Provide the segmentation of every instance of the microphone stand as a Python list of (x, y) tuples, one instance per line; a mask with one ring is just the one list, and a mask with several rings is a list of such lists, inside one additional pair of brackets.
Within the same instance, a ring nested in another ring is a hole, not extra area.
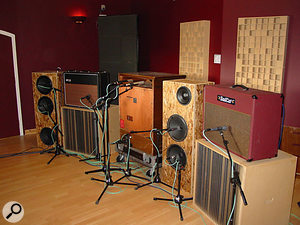
[[(228, 142), (229, 141), (225, 140), (223, 131), (221, 129), (219, 132), (222, 138), (223, 142), (224, 145), (230, 161), (231, 167), (230, 171), (231, 171), (233, 167), (233, 177), (231, 177), (230, 182), (233, 186), (233, 194), (232, 209), (234, 206), (234, 197), (236, 193), (236, 187), (238, 187), (239, 188), (242, 199), (245, 206), (248, 205), (245, 195), (241, 186), (241, 182), (239, 176), (239, 171), (237, 171), (235, 167), (232, 164), (232, 160), (231, 155), (228, 148)], [(233, 223), (233, 215), (230, 222)]]
[(62, 137), (63, 135), (63, 134), (59, 128), (59, 124), (57, 123), (58, 119), (58, 113), (56, 95), (56, 91), (62, 91), (61, 90), (54, 88), (52, 89), (54, 94), (54, 99), (55, 105), (54, 103), (55, 109), (55, 122), (52, 118), (50, 114), (49, 116), (54, 125), (54, 128), (57, 136), (54, 141), (54, 147), (44, 151), (39, 154), (47, 153), (51, 153), (55, 155), (46, 163), (49, 164), (55, 159), (57, 155), (63, 154), (69, 157), (69, 155), (73, 155), (74, 154), (69, 154), (63, 150), (63, 148), (59, 143), (59, 137), (58, 133), (60, 133)]
[[(162, 163), (162, 155), (158, 153), (157, 158), (156, 156), (156, 161), (155, 176), (153, 180), (154, 181), (148, 181), (150, 182), (141, 185), (137, 185), (136, 190), (143, 187), (150, 185), (153, 183), (159, 183), (164, 185), (170, 188), (172, 188), (172, 186), (167, 184), (161, 180), (159, 170), (159, 163)], [(138, 133), (151, 132), (151, 130), (148, 130), (144, 131), (132, 131), (129, 133)], [(170, 129), (162, 129), (158, 130), (152, 130), (160, 134), (161, 131), (167, 131)], [(175, 187), (174, 189), (177, 191), (177, 190)]]
[[(99, 149), (99, 136), (97, 131), (96, 133), (96, 153), (94, 157), (90, 157), (85, 159), (80, 159), (79, 161), (95, 160), (100, 161), (104, 156), (101, 155)], [(99, 122), (98, 113), (97, 115), (96, 108), (92, 107), (94, 113), (96, 117), (95, 120), (97, 125), (98, 123), (100, 127), (100, 128), (103, 134), (104, 131), (104, 128), (103, 127)], [(93, 103), (91, 101), (89, 96), (87, 96), (83, 97), (86, 98), (90, 104), (92, 106), (93, 106)]]
[[(105, 96), (103, 97), (102, 98), (103, 103), (99, 105), (102, 109), (102, 113), (103, 117), (102, 116), (104, 130), (103, 135), (103, 141), (104, 139), (103, 147), (104, 145), (103, 151), (104, 149), (103, 165), (101, 169), (89, 171), (85, 172), (85, 174), (97, 172), (104, 172), (105, 174), (105, 180), (94, 178), (92, 176), (91, 180), (95, 180), (106, 184), (103, 190), (94, 204), (98, 204), (108, 187), (109, 186), (113, 186), (114, 184), (129, 185), (137, 185), (133, 183), (126, 183), (118, 182), (125, 177), (120, 178), (113, 182), (110, 171), (123, 171), (124, 173), (124, 169), (120, 168), (111, 168), (110, 165), (110, 158), (107, 156), (110, 156), (109, 137), (108, 109), (110, 105), (110, 102), (119, 96), (119, 95), (124, 93), (128, 91), (129, 89), (115, 96), (115, 98), (111, 98), (110, 99), (109, 94), (118, 89), (118, 87), (116, 87)], [(105, 114), (107, 115), (105, 119)], [(106, 125), (106, 130), (105, 127), (105, 123)]]

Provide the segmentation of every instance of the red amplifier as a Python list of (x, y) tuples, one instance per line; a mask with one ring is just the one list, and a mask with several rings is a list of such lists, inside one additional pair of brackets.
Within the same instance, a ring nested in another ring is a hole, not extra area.
[[(238, 85), (228, 86), (216, 85), (214, 86), (205, 86), (204, 101), (204, 129), (209, 129), (226, 126), (224, 132), (224, 137), (228, 142), (228, 147), (230, 151), (249, 161), (275, 157), (278, 151), (278, 146), (281, 124), (282, 94), (246, 88), (245, 86)], [(222, 137), (217, 131), (207, 131), (205, 134), (209, 139), (220, 147), (224, 148)]]

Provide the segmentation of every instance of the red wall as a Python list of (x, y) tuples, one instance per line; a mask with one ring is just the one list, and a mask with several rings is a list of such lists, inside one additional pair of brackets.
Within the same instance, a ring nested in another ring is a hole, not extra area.
[(246, 1), (226, 0), (223, 4), (223, 17), (222, 40), (222, 54), (221, 77), (221, 84), (234, 84), (235, 61), (237, 26), (238, 17), (250, 17), (269, 16), (286, 15), (290, 16), (287, 49), (284, 80), (284, 90), (286, 114), (285, 119), (285, 125), (289, 126), (300, 127), (300, 103), (299, 99), (300, 95), (300, 78), (299, 74), (300, 68), (299, 58), (300, 46), (300, 0), (263, 0), (265, 1), (258, 0)]
[[(212, 63), (213, 53), (221, 53), (221, 31), (222, 9), (222, 0), (213, 1), (203, 0), (130, 0), (87, 0), (83, 1), (77, 0), (67, 0), (61, 1), (57, 0), (47, 1), (34, 0), (28, 1), (13, 0), (2, 2), (0, 10), (0, 29), (16, 34), (19, 71), (24, 129), (35, 128), (31, 76), (32, 71), (54, 70), (59, 66), (64, 70), (98, 70), (98, 42), (96, 22), (101, 4), (106, 4), (106, 13), (110, 15), (129, 14), (134, 13), (139, 15), (140, 21), (139, 29), (140, 37), (140, 51), (139, 64), (140, 70), (146, 70), (178, 73), (179, 53), (179, 26), (181, 22), (200, 20), (211, 20), (211, 31), (209, 79), (219, 83), (220, 66)], [(69, 17), (78, 10), (87, 16), (87, 21), (81, 25), (75, 25)], [(10, 120), (16, 120), (16, 115), (11, 115)], [(6, 90), (13, 94), (15, 90)]]
[[(67, 0), (61, 1), (57, 0), (47, 1), (34, 0), (28, 1), (15, 0), (3, 1), (0, 8), (0, 29), (16, 34), (17, 53), (23, 118), (24, 129), (35, 128), (31, 73), (34, 71), (54, 70), (59, 66), (64, 70), (78, 69), (81, 70), (98, 70), (98, 43), (96, 21), (98, 16), (99, 8), (96, 0), (87, 0), (83, 1), (75, 0)], [(70, 16), (79, 10), (88, 17), (85, 24), (79, 25), (72, 22)], [(15, 102), (15, 90), (6, 86), (6, 92), (10, 93), (8, 101)], [(0, 117), (5, 116), (7, 121), (18, 120), (15, 113), (7, 115), (3, 112)], [(1, 72), (1, 82), (9, 82), (13, 73), (6, 76)], [(18, 128), (16, 133), (7, 132), (6, 136), (18, 135)], [(1, 68), (6, 65), (1, 64)], [(9, 125), (4, 128), (8, 129)]]
[(213, 1), (205, 0), (155, 0), (147, 1), (133, 0), (132, 7), (132, 12), (139, 15), (140, 24), (139, 28), (140, 40), (140, 70), (146, 70), (178, 73), (179, 69), (179, 49), (180, 23), (199, 20), (211, 20), (211, 26), (210, 51), (209, 66), (209, 80), (219, 83), (220, 64), (213, 64), (213, 54), (220, 53), (221, 51), (221, 42), (222, 0)]

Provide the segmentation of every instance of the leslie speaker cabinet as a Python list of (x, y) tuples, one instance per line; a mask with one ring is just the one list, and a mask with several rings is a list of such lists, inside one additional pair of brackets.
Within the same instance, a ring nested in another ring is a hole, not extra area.
[[(119, 96), (120, 118), (120, 137), (132, 131), (147, 131), (149, 132), (131, 134), (131, 143), (132, 145), (131, 152), (133, 159), (151, 167), (155, 164), (155, 157), (157, 152), (150, 139), (150, 132), (153, 128), (162, 129), (162, 85), (164, 80), (185, 78), (185, 75), (155, 72), (138, 72), (134, 73), (119, 73), (119, 81), (130, 80), (134, 82), (140, 81), (145, 82), (141, 85), (135, 86), (130, 90)], [(153, 134), (153, 141), (161, 152), (161, 136)], [(126, 88), (124, 87), (119, 89), (121, 94)]]
[[(247, 88), (244, 86), (238, 85), (230, 86), (214, 85), (214, 86), (205, 86), (204, 129), (226, 126), (229, 128), (224, 131), (224, 136), (228, 142), (228, 147), (230, 151), (240, 156), (249, 161), (274, 157), (277, 155), (281, 121), (282, 96), (276, 93)], [(224, 147), (221, 135), (216, 131), (210, 131), (205, 134), (210, 140), (221, 147)]]
[[(53, 128), (55, 127), (55, 123), (59, 124), (59, 129), (61, 129), (61, 117), (60, 113), (61, 107), (63, 103), (62, 88), (62, 73), (55, 71), (47, 71), (43, 72), (32, 72), (32, 77), (33, 97), (34, 103), (35, 121), (37, 133), (37, 145), (42, 148), (54, 145), (51, 137), (54, 133), (58, 138), (60, 146), (62, 143), (62, 136), (60, 132), (56, 133)], [(57, 110), (54, 109), (57, 107)]]
[[(182, 172), (181, 187), (187, 192), (192, 193), (193, 185), (193, 179), (194, 157), (193, 157), (195, 146), (195, 140), (202, 137), (203, 121), (203, 106), (204, 86), (214, 84), (214, 82), (185, 80), (186, 79), (163, 81), (163, 128), (177, 129), (169, 132), (163, 136), (163, 145), (162, 150), (163, 160), (167, 159), (168, 151), (171, 152), (181, 148), (185, 155), (187, 160), (185, 168)], [(175, 174), (175, 170), (170, 166), (163, 162), (161, 177), (162, 176), (163, 181), (172, 186)]]
[(234, 198), (233, 190), (230, 181), (230, 163), (227, 155), (225, 149), (220, 149), (214, 146), (204, 139), (196, 140), (195, 167), (195, 185), (193, 197), (193, 203), (198, 209), (204, 213), (215, 223), (219, 225), (226, 225), (231, 212), (233, 203), (235, 197), (235, 206), (233, 216), (233, 225), (248, 225), (259, 224), (264, 225), (285, 224), (289, 224), (291, 206), (295, 177), (296, 163), (297, 157), (279, 150), (277, 157), (249, 162), (238, 156), (233, 154), (231, 155), (233, 162), (239, 173), (242, 188), (246, 198), (248, 205), (244, 205), (240, 192), (238, 187)]

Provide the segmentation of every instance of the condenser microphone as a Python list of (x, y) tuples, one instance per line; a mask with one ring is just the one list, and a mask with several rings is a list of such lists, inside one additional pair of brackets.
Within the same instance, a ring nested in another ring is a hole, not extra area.
[(207, 131), (224, 131), (228, 129), (228, 127), (226, 126), (218, 126), (220, 127), (212, 128), (205, 129), (205, 133)]

